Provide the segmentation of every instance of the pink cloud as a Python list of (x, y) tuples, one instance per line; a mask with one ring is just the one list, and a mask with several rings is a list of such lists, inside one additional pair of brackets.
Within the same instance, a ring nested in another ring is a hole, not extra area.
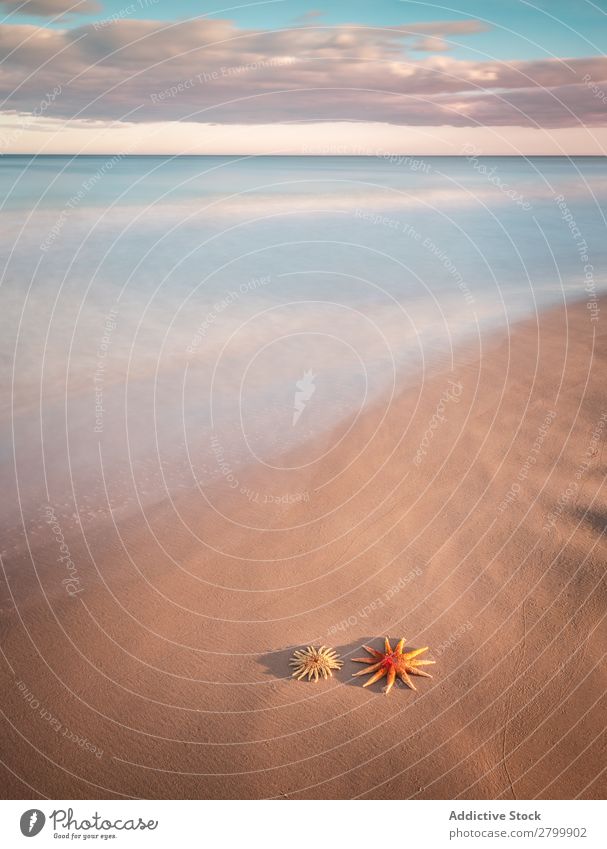
[(64, 14), (87, 13), (98, 11), (102, 7), (94, 0), (0, 0), (0, 7), (19, 14), (46, 17), (53, 17)]
[[(125, 19), (58, 31), (23, 25), (0, 25), (0, 92), (5, 99), (3, 111), (35, 112), (50, 88), (61, 88), (48, 111), (48, 117), (117, 120), (128, 114), (131, 121), (197, 121), (203, 123), (269, 124), (275, 122), (352, 121), (380, 122), (404, 126), (539, 126), (544, 127), (603, 126), (607, 123), (603, 104), (587, 84), (588, 79), (598, 86), (607, 79), (607, 57), (520, 62), (464, 61), (445, 54), (452, 36), (481, 32), (485, 27), (477, 21), (437, 22), (382, 29), (359, 26), (302, 26), (280, 31), (243, 30), (222, 19), (171, 23)], [(427, 51), (423, 58), (411, 51)]]

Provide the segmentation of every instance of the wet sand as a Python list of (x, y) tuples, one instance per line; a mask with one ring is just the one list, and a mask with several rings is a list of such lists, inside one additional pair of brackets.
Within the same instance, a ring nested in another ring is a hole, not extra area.
[[(51, 509), (36, 532), (6, 547), (1, 593), (2, 795), (9, 798), (353, 798), (593, 798), (605, 796), (605, 696), (606, 528), (607, 334), (603, 317), (596, 323), (583, 302), (520, 324), (482, 350), (463, 349), (417, 384), (375, 406), (287, 459), (291, 469), (260, 467), (234, 472), (211, 490), (194, 491), (115, 522), (109, 514), (90, 527)], [(408, 646), (430, 646), (434, 679), (416, 678), (417, 693), (398, 683), (387, 698), (380, 682), (366, 689), (352, 675), (362, 642), (378, 646), (385, 635), (407, 638)], [(312, 643), (333, 645), (343, 657), (344, 667), (329, 683), (308, 684), (290, 679), (288, 661), (292, 648)]]

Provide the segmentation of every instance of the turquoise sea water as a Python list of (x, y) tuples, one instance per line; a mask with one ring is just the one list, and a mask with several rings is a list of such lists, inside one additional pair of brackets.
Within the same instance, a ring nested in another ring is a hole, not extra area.
[[(225, 476), (225, 468), (276, 457), (405, 380), (418, 380), (433, 361), (448, 363), (453, 346), (474, 341), (545, 306), (603, 291), (607, 282), (607, 164), (604, 158), (282, 157), (5, 157), (0, 158), (0, 265), (2, 276), (1, 358), (4, 384), (4, 468), (22, 480), (22, 498), (51, 487), (56, 501), (69, 506), (79, 481), (93, 512), (101, 508), (100, 455), (113, 471), (116, 505)], [(220, 433), (221, 462), (215, 446)]]

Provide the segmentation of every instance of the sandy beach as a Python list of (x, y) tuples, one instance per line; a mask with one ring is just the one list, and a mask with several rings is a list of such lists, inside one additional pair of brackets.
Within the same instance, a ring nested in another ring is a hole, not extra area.
[[(36, 530), (5, 546), (1, 592), (2, 784), (5, 798), (414, 798), (421, 799), (598, 798), (605, 795), (605, 707), (606, 520), (607, 332), (603, 314), (578, 301), (513, 326), (507, 334), (456, 350), (452, 359), (285, 459), (228, 473), (212, 489), (196, 490), (117, 520), (108, 514), (88, 527), (45, 504)], [(387, 698), (380, 682), (365, 689), (353, 675), (363, 642), (379, 648), (384, 636), (431, 648), (433, 679), (416, 678), (416, 693), (398, 683)], [(309, 683), (291, 680), (288, 661), (295, 648), (311, 644), (334, 646), (344, 666), (329, 682)]]

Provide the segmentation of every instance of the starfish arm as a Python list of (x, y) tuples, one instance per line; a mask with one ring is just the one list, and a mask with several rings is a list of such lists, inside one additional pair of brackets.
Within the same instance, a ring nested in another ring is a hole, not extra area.
[(353, 673), (352, 677), (358, 677), (364, 675), (370, 674), (378, 669), (382, 666), (383, 661), (380, 661), (372, 666), (371, 668), (367, 669), (363, 669), (357, 672), (358, 673)]
[(413, 684), (406, 672), (402, 671), (400, 673), (401, 680), (409, 687), (413, 690), (416, 690), (416, 688)]
[(374, 656), (378, 657), (382, 656), (381, 652), (378, 651), (366, 645), (361, 646), (369, 653)]
[(386, 668), (380, 668), (370, 679), (363, 684), (363, 688), (369, 686), (381, 678), (386, 674)]
[(394, 684), (396, 676), (396, 670), (393, 665), (389, 670), (387, 674), (387, 683), (385, 689), (385, 694), (388, 695)]
[(373, 664), (377, 662), (377, 658), (368, 658), (365, 657), (361, 658), (353, 658), (352, 661), (355, 662), (363, 663), (368, 664)]
[(420, 669), (413, 667), (408, 668), (408, 673), (411, 674), (425, 677), (432, 678), (432, 675)]
[(392, 650), (388, 637), (385, 637), (385, 653), (387, 654), (392, 652)]
[(394, 651), (395, 651), (396, 654), (402, 654), (406, 642), (405, 638), (401, 638), (398, 643)]
[(433, 665), (437, 662), (436, 661), (430, 660), (414, 660), (411, 665), (416, 667), (420, 666)]
[(428, 650), (428, 647), (424, 647), (422, 648), (416, 649), (408, 653), (404, 654), (404, 657), (408, 660), (410, 660)]

